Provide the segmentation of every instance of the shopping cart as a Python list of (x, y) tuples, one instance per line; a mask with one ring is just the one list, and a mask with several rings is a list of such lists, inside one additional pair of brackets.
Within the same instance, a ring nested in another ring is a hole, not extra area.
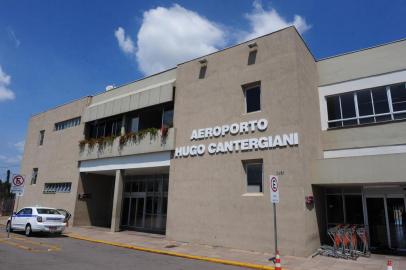
[[(355, 260), (360, 256), (369, 256), (370, 254), (368, 250), (368, 239), (365, 228), (359, 225), (341, 224), (328, 229), (327, 233), (330, 238), (332, 242), (332, 246), (322, 245), (318, 250), (313, 256), (320, 255), (338, 258), (351, 259)], [(359, 239), (361, 240), (359, 245)]]

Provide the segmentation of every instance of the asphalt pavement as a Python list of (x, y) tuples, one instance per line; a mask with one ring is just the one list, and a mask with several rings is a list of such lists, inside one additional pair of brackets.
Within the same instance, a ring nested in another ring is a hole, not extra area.
[(63, 236), (35, 235), (32, 237), (26, 237), (22, 234), (12, 233), (10, 239), (8, 238), (3, 229), (0, 233), (0, 270), (16, 269), (21, 270), (51, 270), (55, 269), (72, 270), (89, 270), (118, 269), (122, 270), (127, 269), (137, 270), (156, 269), (178, 270), (189, 269), (197, 270), (202, 269), (208, 270), (212, 269), (227, 270), (245, 269), (243, 268), (201, 261), (181, 258), (151, 253), (132, 250), (124, 248), (78, 240)]

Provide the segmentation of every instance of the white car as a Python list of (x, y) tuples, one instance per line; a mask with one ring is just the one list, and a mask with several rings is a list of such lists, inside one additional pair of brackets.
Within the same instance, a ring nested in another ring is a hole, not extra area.
[(65, 220), (65, 216), (60, 213), (55, 209), (46, 207), (34, 206), (36, 207), (27, 207), (23, 208), (8, 219), (6, 229), (12, 231), (24, 231), (26, 236), (30, 236), (34, 232), (44, 232), (61, 234), (65, 230), (66, 224)]

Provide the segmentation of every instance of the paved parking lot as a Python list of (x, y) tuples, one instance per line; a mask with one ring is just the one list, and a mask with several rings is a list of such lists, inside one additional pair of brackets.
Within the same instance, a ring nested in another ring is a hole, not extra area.
[(6, 234), (3, 230), (0, 234), (0, 269), (36, 270), (51, 269), (77, 270), (128, 269), (134, 269), (138, 270), (149, 269), (174, 269), (178, 270), (183, 269), (222, 269), (227, 270), (240, 269), (244, 268), (187, 259), (132, 250), (123, 248), (77, 240), (62, 236), (58, 237), (54, 237), (45, 235), (38, 235), (28, 238), (21, 234), (16, 233), (12, 233), (9, 240)]

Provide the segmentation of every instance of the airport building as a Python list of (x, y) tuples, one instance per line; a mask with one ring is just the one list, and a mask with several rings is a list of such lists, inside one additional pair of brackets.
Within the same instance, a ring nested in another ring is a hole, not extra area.
[(109, 89), (97, 95), (85, 97), (34, 116), (30, 120), (21, 170), (28, 183), (18, 205), (22, 206), (37, 204), (66, 209), (73, 213), (73, 226), (95, 226), (108, 227), (113, 231), (128, 230), (164, 234), (168, 239), (266, 252), (274, 252), (273, 211), (270, 199), (270, 175), (278, 175), (280, 201), (277, 205), (277, 216), (279, 249), (284, 254), (303, 256), (311, 255), (322, 243), (328, 243), (327, 229), (339, 224), (357, 224), (367, 229), (371, 251), (381, 252), (406, 250), (406, 121), (406, 39), (324, 59), (315, 59), (294, 27), (284, 29), (178, 65), (174, 68), (119, 87)]

